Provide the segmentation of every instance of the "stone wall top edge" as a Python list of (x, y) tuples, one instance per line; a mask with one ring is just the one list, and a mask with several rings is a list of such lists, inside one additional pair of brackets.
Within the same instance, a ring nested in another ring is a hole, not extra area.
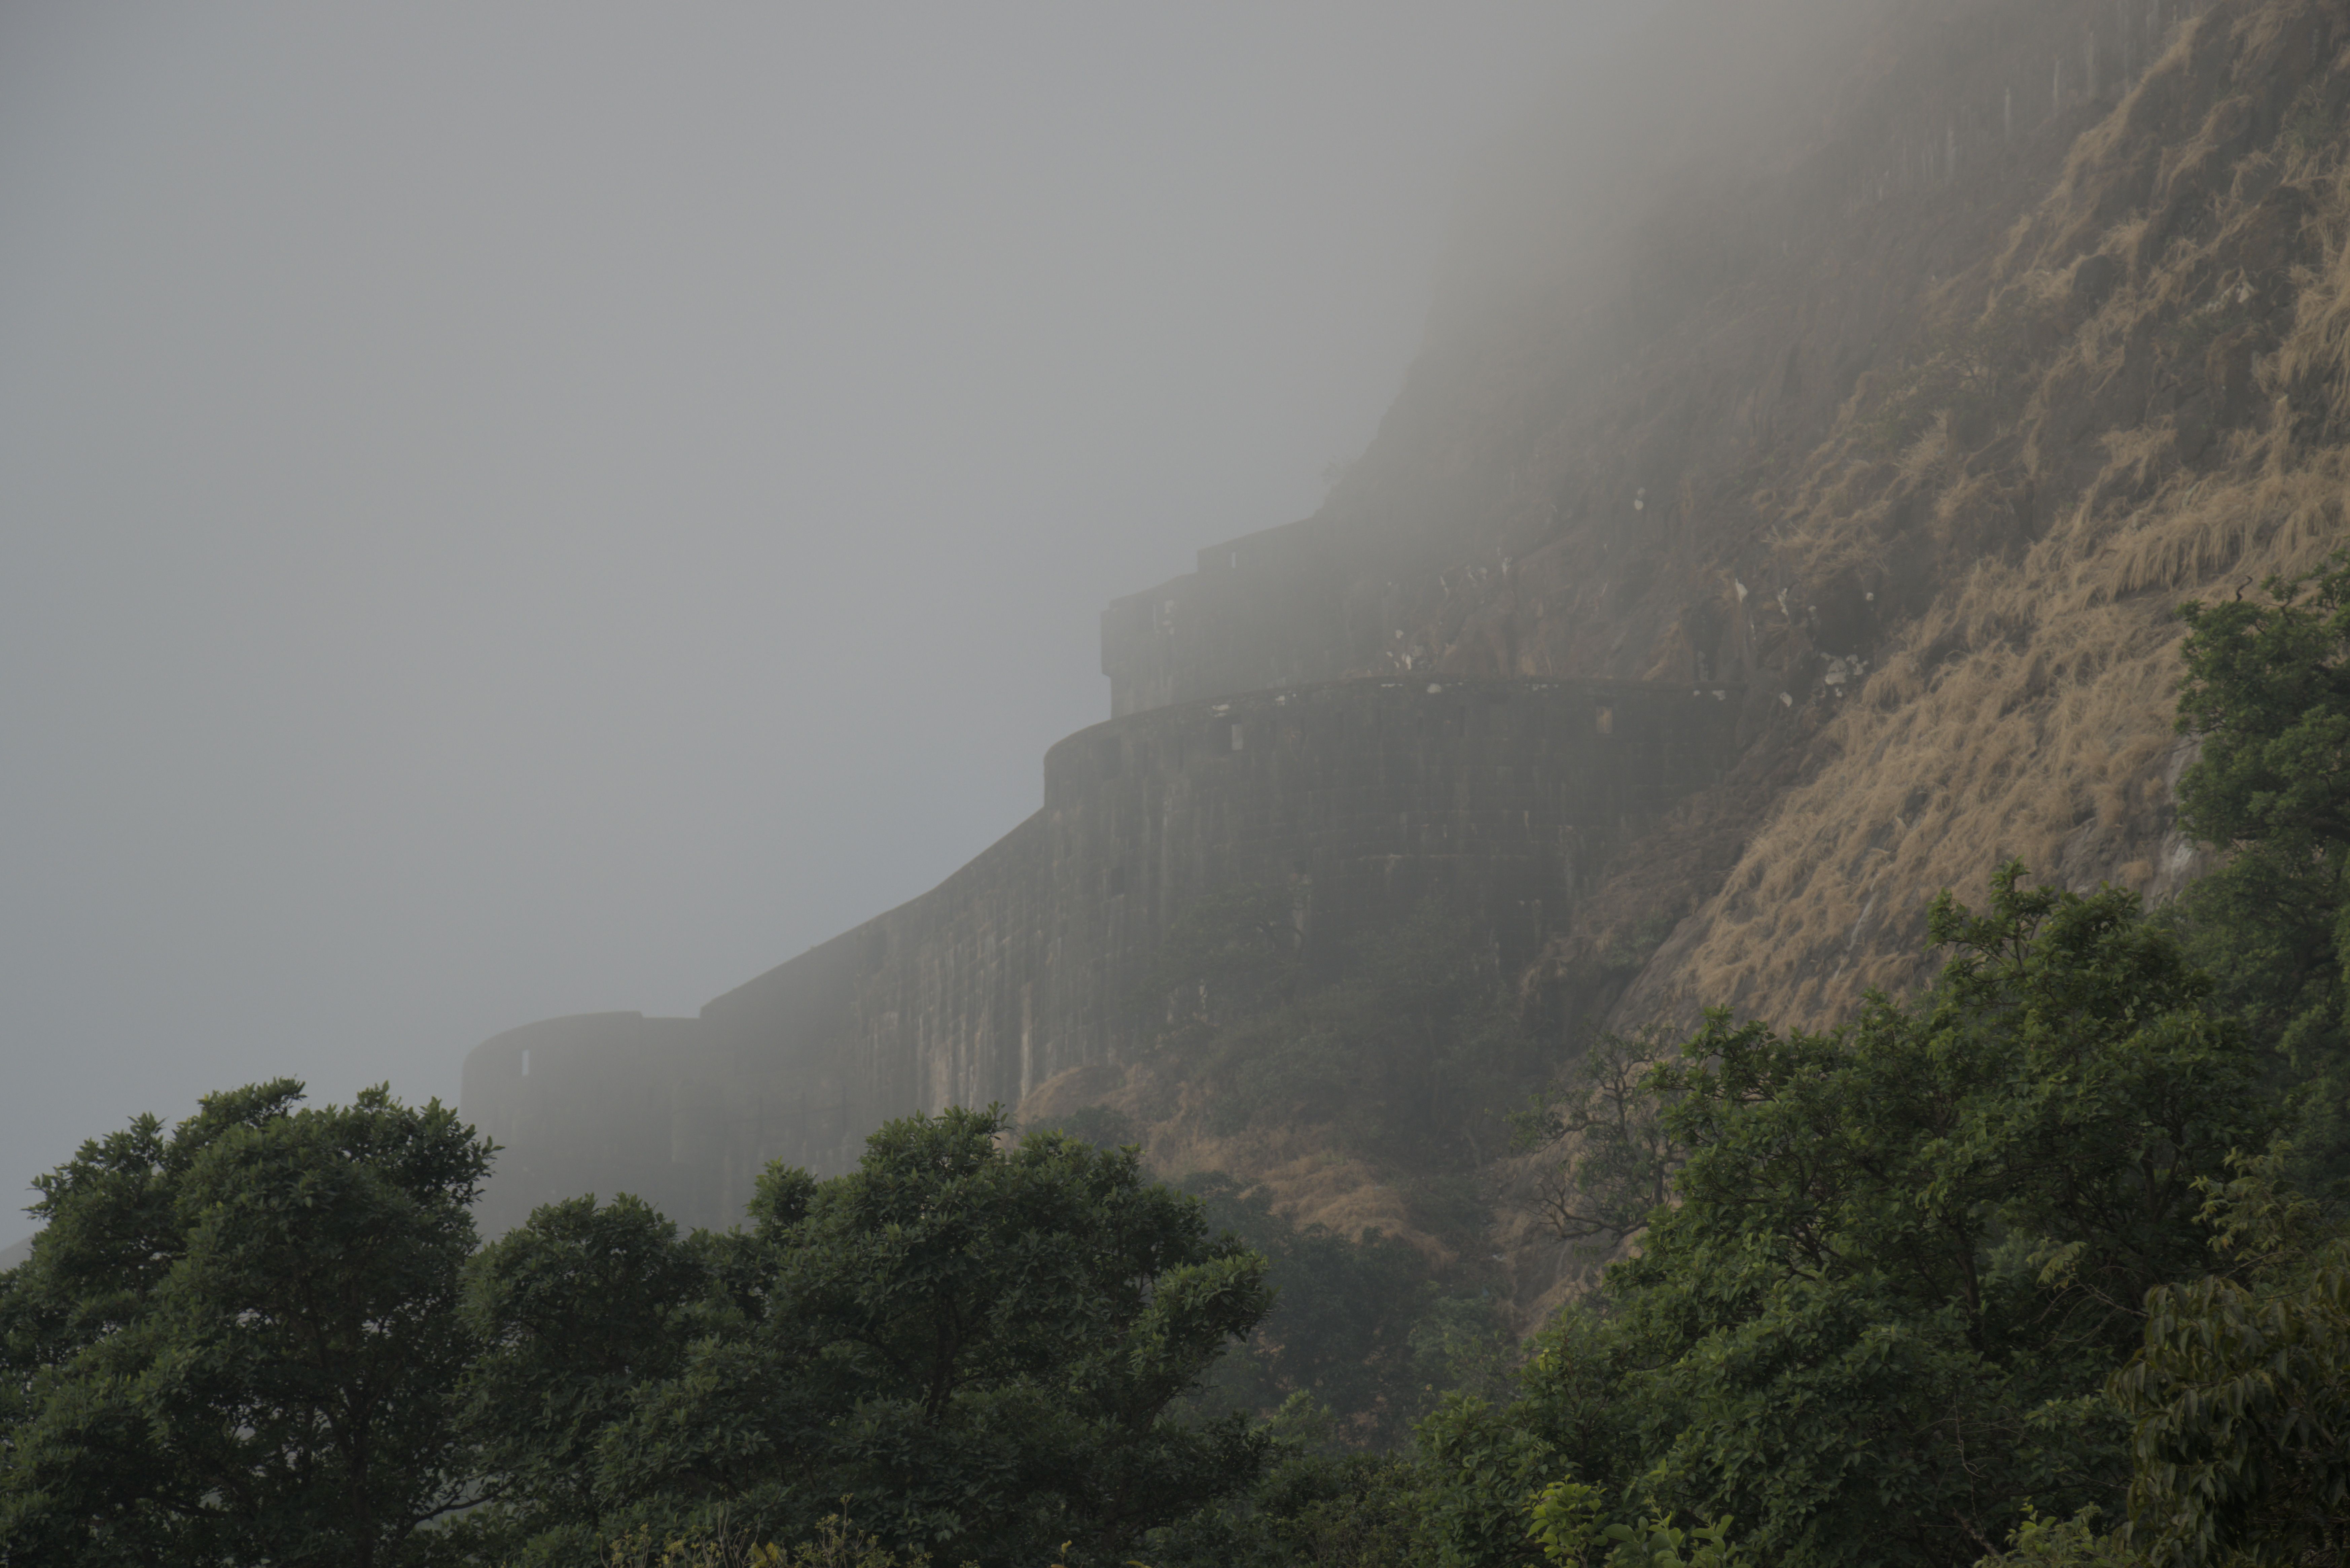
[(721, 1018), (760, 1002), (763, 993), (777, 986), (789, 985), (799, 973), (835, 961), (857, 961), (876, 932), (888, 930), (916, 911), (953, 892), (963, 883), (994, 875), (1000, 863), (1021, 853), (1024, 836), (1032, 836), (1042, 828), (1042, 808), (1027, 816), (933, 887), (850, 928), (703, 1003), (700, 1015), (706, 1019)]
[(647, 1021), (640, 1012), (610, 1010), (576, 1013), (534, 1021), (504, 1030), (482, 1041), (467, 1053), (466, 1063), (521, 1047), (550, 1034), (575, 1035), (583, 1026), (609, 1028), (624, 1025), (640, 1025)]
[(1721, 682), (1687, 683), (1586, 678), (1379, 675), (1357, 677), (1232, 693), (1153, 708), (1105, 720), (1065, 737), (1046, 751), (1048, 768), (1055, 753), (1109, 735), (1243, 713), (1367, 698), (1385, 691), (1409, 698), (1479, 692), (1490, 695), (1575, 698), (1611, 697), (1625, 701), (1643, 699), (1663, 701), (1713, 701), (1733, 712), (1746, 692), (1743, 684)]
[(698, 1020), (690, 1016), (646, 1015), (640, 1012), (614, 1010), (562, 1015), (515, 1026), (482, 1041), (466, 1053), (462, 1068), (460, 1105), (469, 1106), (486, 1084), (506, 1080), (505, 1065), (534, 1047), (546, 1047), (558, 1053), (606, 1045), (617, 1041), (639, 1042), (658, 1035), (674, 1036), (697, 1025)]
[(1297, 552), (1348, 544), (1347, 532), (1327, 516), (1318, 514), (1233, 537), (1197, 549), (1195, 569), (1175, 575), (1141, 590), (1112, 597), (1104, 614), (1106, 619), (1124, 607), (1147, 604), (1207, 579), (1270, 562), (1285, 564), (1297, 559)]

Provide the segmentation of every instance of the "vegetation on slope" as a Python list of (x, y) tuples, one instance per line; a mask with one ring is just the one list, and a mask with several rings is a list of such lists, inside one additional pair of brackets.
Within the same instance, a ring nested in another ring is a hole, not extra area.
[(890, 1125), (853, 1174), (823, 1183), (779, 1168), (764, 1181), (747, 1229), (688, 1236), (633, 1199), (568, 1200), (476, 1252), (467, 1207), (490, 1151), (438, 1106), (410, 1110), (376, 1090), (348, 1108), (297, 1109), (294, 1085), (218, 1096), (167, 1137), (151, 1120), (88, 1147), (45, 1185), (36, 1254), (0, 1285), (7, 1405), (0, 1454), (0, 1560), (16, 1564), (592, 1563), (614, 1542), (794, 1539), (855, 1498), (855, 1521), (897, 1553), (986, 1564), (1121, 1563), (1142, 1534), (1249, 1480), (1268, 1440), (1240, 1416), (1173, 1409), (1224, 1346), (1264, 1314), (1263, 1260), (1208, 1231), (1200, 1202), (1143, 1179), (1133, 1158), (1045, 1134), (1005, 1147), (999, 1117), (962, 1110)]
[[(217, 1096), (175, 1130), (147, 1120), (88, 1147), (46, 1184), (35, 1258), (0, 1281), (0, 1563), (479, 1563), (808, 1557), (865, 1562), (1439, 1564), (2015, 1562), (2340, 1564), (2350, 1531), (2350, 904), (2348, 576), (2290, 579), (2339, 541), (2350, 415), (2349, 36), (2319, 0), (2219, 0), (2116, 96), (2056, 105), (2041, 141), (2066, 146), (2052, 187), (2023, 138), (1990, 171), (1887, 197), (1830, 138), (1810, 167), (1852, 187), (1854, 248), (1760, 277), (1785, 301), (1912, 292), (1846, 316), (1880, 335), (1857, 358), (1738, 285), (1646, 340), (1707, 337), (1768, 367), (1696, 391), (1635, 366), (1626, 396), (1528, 437), (1523, 469), (1469, 462), (1533, 530), (1446, 589), (1418, 645), (1446, 667), (1746, 676), (1769, 774), (1734, 781), (1686, 857), (1554, 958), (1561, 972), (1640, 975), (1617, 1016), (1682, 1025), (1588, 1043), (1528, 1028), (1524, 998), (1433, 910), (1326, 975), (1298, 972), (1284, 888), (1248, 890), (1191, 912), (1137, 1002), (1165, 1025), (1151, 1058), (1030, 1110), (1065, 1124), (1024, 1137), (976, 1112), (891, 1126), (838, 1182), (774, 1171), (743, 1230), (685, 1236), (633, 1199), (559, 1203), (486, 1249), (464, 1216), (490, 1152), (439, 1106), (301, 1107), (282, 1083)], [(1489, 1253), (1492, 1168), (1517, 1109), (1552, 1249), (1580, 1249), (1580, 1293), (1518, 1355)], [(1190, 1190), (1149, 1182), (1131, 1143)], [(1925, 249), (1867, 251), (1898, 228)]]
[[(2334, 7), (2307, 0), (2227, 0), (2181, 26), (2164, 55), (2075, 140), (2051, 191), (2008, 218), (2001, 244), (1927, 288), (1902, 358), (1862, 376), (1823, 443), (1757, 502), (1760, 535), (1722, 557), (1722, 570), (1753, 588), (1726, 622), (1758, 649), (1778, 638), (1820, 645), (1822, 625), (1850, 607), (1839, 644), (1787, 670), (1792, 699), (1818, 708), (1811, 774), (1783, 790), (1701, 909), (1676, 961), (1646, 977), (1624, 1017), (1685, 1016), (1710, 1001), (1814, 1023), (1844, 1015), (1866, 990), (1918, 981), (1918, 911), (1935, 887), (1974, 887), (2013, 857), (2074, 888), (2106, 880), (2167, 897), (2204, 867), (2170, 815), (2170, 787), (2191, 755), (2170, 732), (2179, 592), (2222, 597), (2267, 575), (2304, 570), (2342, 540), (2346, 427), (2335, 404), (2350, 376), (2339, 319), (2350, 276), (2350, 173), (2340, 128), (2350, 96), (2350, 41)], [(1827, 689), (1828, 652), (1846, 655), (1843, 684)]]
[[(1595, 1053), (1565, 1097), (1520, 1126), (1554, 1140), (1561, 1237), (1638, 1241), (1520, 1351), (1414, 1247), (1294, 1225), (1232, 1178), (1151, 1182), (1136, 1152), (965, 1110), (891, 1124), (846, 1178), (772, 1168), (742, 1229), (686, 1235), (634, 1199), (567, 1200), (479, 1249), (466, 1210), (492, 1152), (439, 1106), (304, 1108), (287, 1083), (217, 1096), (168, 1134), (150, 1117), (85, 1149), (44, 1182), (34, 1257), (0, 1282), (0, 1563), (429, 1563), (632, 1562), (1079, 1564), (1644, 1564), (2338, 1563), (2350, 1539), (2350, 1239), (2342, 1198), (2344, 860), (2350, 853), (2350, 563), (2255, 599), (2190, 607), (2182, 719), (2205, 743), (2180, 792), (2187, 821), (2233, 846), (2230, 870), (2152, 916), (2126, 888), (2078, 894), (2002, 870), (1980, 912), (1943, 893), (1927, 916), (1941, 973), (1914, 1002), (1877, 995), (1825, 1034), (1716, 1012), (1669, 1053), (1655, 1040)], [(1300, 991), (1251, 958), (1261, 985), (1231, 1020), (1205, 990), (1196, 1048), (1252, 1019), (1291, 1018)], [(1467, 1004), (1401, 1017), (1405, 1032), (1487, 1016)]]
[[(1357, 673), (1399, 656), (1443, 672), (1719, 680), (1745, 688), (1734, 774), (1612, 862), (1510, 1006), (1542, 1039), (1693, 1027), (1710, 1004), (1820, 1029), (1850, 1016), (1870, 988), (1909, 992), (1930, 979), (1923, 912), (1941, 887), (1979, 901), (2008, 859), (2076, 891), (2110, 882), (2166, 901), (2216, 863), (2176, 818), (2172, 789), (2194, 751), (2171, 727), (2180, 596), (2222, 599), (2270, 574), (2304, 570), (2343, 540), (2350, 236), (2350, 27), (2331, 0), (2230, 0), (2151, 8), (2096, 0), (1873, 0), (1815, 32), (1765, 6), (1755, 25), (1803, 41), (1772, 56), (1803, 109), (1763, 109), (1759, 90), (1721, 109), (1682, 89), (1565, 129), (1476, 202), (1463, 253), (1515, 282), (1457, 285), (1388, 424), (1320, 516)], [(1030, 1115), (1114, 1103), (1168, 1168), (1223, 1168), (1264, 1185), (1300, 1220), (1433, 1240), (1405, 1168), (1327, 1124), (1215, 1127), (1185, 1111), (1180, 1077), (1058, 1085)], [(1632, 68), (1681, 84), (1713, 80), (1723, 29), (1678, 32)], [(1530, 1231), (1501, 1245), (1520, 1306), (1554, 1301), (1557, 1254)], [(1571, 150), (1605, 145), (1639, 166), (1618, 180)]]

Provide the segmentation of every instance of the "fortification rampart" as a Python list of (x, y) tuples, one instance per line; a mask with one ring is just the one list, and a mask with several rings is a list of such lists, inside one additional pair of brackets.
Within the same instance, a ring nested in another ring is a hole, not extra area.
[(1119, 717), (1201, 699), (1324, 681), (1367, 664), (1378, 648), (1356, 649), (1344, 616), (1342, 589), (1352, 576), (1359, 542), (1337, 540), (1318, 519), (1306, 519), (1199, 551), (1197, 571), (1111, 602), (1101, 617), (1102, 670), (1111, 680), (1112, 716)]
[(1046, 753), (1043, 808), (937, 888), (712, 1001), (694, 1020), (604, 1014), (534, 1024), (488, 1040), (467, 1058), (463, 1101), (467, 1115), (507, 1148), (483, 1218), (495, 1231), (540, 1202), (580, 1191), (635, 1190), (683, 1221), (722, 1225), (738, 1217), (759, 1169), (776, 1158), (827, 1174), (852, 1163), (867, 1134), (889, 1117), (953, 1104), (1013, 1103), (1064, 1070), (1114, 1060), (1140, 1044), (1131, 998), (1168, 926), (1192, 898), (1234, 886), (1284, 880), (1298, 891), (1304, 962), (1325, 963), (1352, 931), (1439, 898), (1481, 923), (1505, 963), (1532, 956), (1610, 850), (1678, 799), (1717, 780), (1731, 760), (1738, 703), (1733, 691), (1605, 682), (1362, 680), (1193, 702), (1115, 719), (1066, 738)]

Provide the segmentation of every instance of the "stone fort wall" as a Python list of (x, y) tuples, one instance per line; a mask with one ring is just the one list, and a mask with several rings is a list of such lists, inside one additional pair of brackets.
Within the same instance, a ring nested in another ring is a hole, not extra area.
[(1733, 756), (1737, 691), (1607, 682), (1375, 679), (1341, 681), (1153, 708), (1080, 731), (1047, 752), (1043, 808), (937, 888), (712, 1000), (692, 1020), (604, 1013), (535, 1023), (492, 1038), (467, 1057), (462, 1102), (466, 1116), (505, 1147), (481, 1219), (494, 1234), (543, 1202), (585, 1191), (632, 1190), (687, 1224), (736, 1220), (759, 1170), (776, 1158), (829, 1175), (853, 1165), (867, 1135), (887, 1118), (955, 1104), (1014, 1103), (1061, 1071), (1116, 1060), (1140, 1044), (1129, 1001), (1169, 925), (1191, 898), (1237, 885), (1286, 880), (1300, 895), (1304, 962), (1326, 961), (1351, 931), (1440, 898), (1482, 923), (1505, 964), (1528, 960), (1592, 881), (1607, 854), (1680, 797), (1719, 780)]
[(1346, 586), (1366, 569), (1360, 557), (1370, 554), (1357, 530), (1340, 534), (1321, 518), (1310, 518), (1199, 550), (1196, 571), (1111, 602), (1101, 616), (1101, 666), (1110, 681), (1113, 717), (1237, 692), (1295, 687), (1374, 667), (1383, 649), (1378, 616), (1349, 615)]

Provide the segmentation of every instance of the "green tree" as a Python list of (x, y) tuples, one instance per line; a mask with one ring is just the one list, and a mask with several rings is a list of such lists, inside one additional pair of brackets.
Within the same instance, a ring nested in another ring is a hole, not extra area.
[(1650, 1071), (1673, 1049), (1653, 1033), (1628, 1037), (1607, 1033), (1594, 1041), (1528, 1112), (1515, 1118), (1519, 1142), (1555, 1153), (1555, 1162), (1539, 1192), (1544, 1216), (1555, 1236), (1587, 1253), (1604, 1253), (1647, 1227), (1650, 1214), (1667, 1202), (1685, 1153), (1665, 1125), (1667, 1104), (1649, 1081)]
[[(1913, 1004), (1875, 996), (1848, 1027), (1820, 1036), (1712, 1013), (1679, 1055), (1643, 1079), (1664, 1143), (1685, 1154), (1670, 1204), (1652, 1210), (1638, 1254), (1608, 1271), (1600, 1310), (1570, 1311), (1538, 1340), (1515, 1404), (1475, 1418), (1522, 1431), (1595, 1505), (1592, 1540), (1654, 1540), (1659, 1520), (1735, 1521), (1742, 1550), (1786, 1564), (1970, 1563), (2011, 1534), (2027, 1506), (2119, 1505), (2128, 1473), (2125, 1428), (2103, 1385), (2141, 1336), (2147, 1291), (2202, 1269), (2199, 1180), (2222, 1175), (2229, 1148), (2262, 1142), (2275, 1123), (2241, 1027), (2210, 1009), (2210, 984), (2126, 892), (2081, 896), (2027, 886), (2009, 866), (1980, 914), (1943, 896), (1930, 914), (1930, 937), (1950, 955), (1935, 986)], [(1527, 1553), (1494, 1542), (1462, 1560), (1513, 1568)], [(1507, 1452), (1499, 1434), (1479, 1438), (1475, 1452)]]
[(1425, 1493), (1420, 1468), (1406, 1457), (1332, 1451), (1327, 1434), (1300, 1430), (1325, 1423), (1302, 1395), (1274, 1421), (1277, 1456), (1252, 1491), (1152, 1532), (1137, 1560), (1159, 1568), (1382, 1568), (1428, 1562), (1422, 1511)]
[(708, 1521), (722, 1510), (764, 1538), (789, 1536), (854, 1494), (862, 1523), (899, 1548), (988, 1564), (1119, 1562), (1144, 1532), (1248, 1484), (1261, 1466), (1265, 1442), (1240, 1415), (1206, 1418), (1178, 1407), (1230, 1343), (1247, 1334), (1270, 1306), (1263, 1259), (1210, 1234), (1199, 1201), (1145, 1179), (1131, 1150), (1100, 1150), (1054, 1133), (1032, 1134), (1007, 1148), (1002, 1115), (957, 1109), (891, 1123), (872, 1136), (857, 1171), (823, 1182), (787, 1168), (770, 1170), (754, 1204), (740, 1316), (690, 1344), (674, 1375), (647, 1382), (599, 1442), (599, 1485), (649, 1518)]
[(2204, 1277), (2160, 1286), (2149, 1295), (2142, 1348), (2113, 1380), (2111, 1391), (2132, 1425), (2129, 1545), (2159, 1568), (2197, 1568), (2220, 1563), (2340, 1563), (2350, 1548), (2350, 1238), (2285, 1185), (2286, 1150), (2238, 1159), (2232, 1180), (2206, 1182), (2205, 1215), (2223, 1267)]
[(0, 1459), (0, 1558), (12, 1563), (381, 1565), (430, 1563), (448, 1554), (458, 1538), (426, 1527), (478, 1499), (451, 1395), (472, 1348), (456, 1314), (460, 1272), (474, 1243), (471, 1213), (492, 1149), (436, 1102), (404, 1107), (379, 1086), (345, 1106), (297, 1108), (300, 1085), (283, 1080), (208, 1098), (168, 1135), (151, 1116), (82, 1147), (76, 1158), (37, 1181), (42, 1231), (31, 1259), (0, 1283), (14, 1421)]
[(1676, 1425), (1659, 1459), (1657, 1494), (1700, 1514), (1752, 1520), (1749, 1544), (1773, 1561), (1969, 1563), (2007, 1532), (2027, 1497), (2070, 1504), (2112, 1499), (2123, 1472), (2117, 1430), (2097, 1390), (2137, 1335), (2146, 1291), (2199, 1266), (2197, 1179), (2221, 1173), (2230, 1148), (2264, 1139), (2271, 1124), (2241, 1030), (2208, 1009), (2210, 985), (2127, 894), (2028, 888), (2010, 865), (1979, 916), (1943, 895), (1929, 915), (1929, 937), (1952, 953), (1934, 988), (1914, 1007), (1873, 997), (1852, 1026), (1831, 1035), (1783, 1034), (1717, 1013), (1654, 1085), (1671, 1100), (1668, 1127), (1690, 1150), (1674, 1208), (1657, 1216), (1642, 1252), (1612, 1279), (1660, 1370), (1655, 1381)]
[(1627, 1316), (1607, 1301), (1588, 1298), (1569, 1303), (1534, 1335), (1520, 1374), (1519, 1401), (1503, 1417), (1533, 1426), (1553, 1459), (1552, 1474), (1571, 1477), (1613, 1504), (1615, 1522), (1632, 1522), (1630, 1506), (1658, 1445), (1671, 1434), (1663, 1420), (1670, 1407), (1655, 1397), (1650, 1360), (1627, 1329)]
[(1563, 1480), (1551, 1482), (1530, 1500), (1525, 1509), (1531, 1532), (1549, 1563), (1570, 1568), (1741, 1568), (1747, 1560), (1742, 1546), (1731, 1538), (1730, 1520), (1718, 1520), (1703, 1527), (1677, 1528), (1670, 1517), (1652, 1515), (1636, 1523), (1601, 1523), (1605, 1500), (1598, 1489), (1583, 1482)]
[(540, 1208), (519, 1228), (482, 1250), (468, 1266), (463, 1313), (481, 1346), (463, 1386), (465, 1427), (475, 1438), (484, 1471), (499, 1478), (501, 1534), (525, 1561), (590, 1562), (607, 1543), (608, 1501), (596, 1487), (596, 1447), (607, 1427), (627, 1417), (640, 1384), (675, 1375), (692, 1338), (716, 1326), (707, 1297), (719, 1280), (715, 1256), (732, 1239), (702, 1234), (681, 1240), (675, 1226), (639, 1199), (624, 1194), (600, 1208), (591, 1195)]
[(2220, 979), (2220, 1002), (2245, 1018), (2259, 1040), (2278, 1053), (2277, 1075), (2293, 1098), (2303, 1178), (2350, 1193), (2350, 558), (2337, 556), (2323, 571), (2265, 584), (2265, 598), (2180, 606), (2189, 628), (2177, 725), (2198, 738), (2200, 754), (2178, 780), (2179, 821), (2188, 833), (2230, 854), (2226, 865), (2183, 893), (2176, 916), (2199, 961)]
[(2292, 1153), (2282, 1142), (2262, 1156), (2231, 1155), (2232, 1179), (2199, 1182), (2216, 1267), (2206, 1275), (2158, 1286), (2149, 1295), (2141, 1347), (2110, 1380), (2107, 1392), (2131, 1428), (2128, 1512), (2110, 1532), (2096, 1527), (2110, 1511), (2092, 1505), (2061, 1520), (2027, 1509), (2007, 1552), (1985, 1558), (1981, 1568), (2200, 1568), (2220, 1564), (2337, 1564), (2350, 1544), (2350, 1235), (2287, 1182)]
[(1424, 1481), (1417, 1509), (1420, 1545), (1437, 1568), (1513, 1568), (1532, 1561), (1537, 1549), (1525, 1504), (1558, 1469), (1557, 1451), (1535, 1423), (1515, 1420), (1475, 1396), (1451, 1396), (1419, 1423), (1415, 1438)]

